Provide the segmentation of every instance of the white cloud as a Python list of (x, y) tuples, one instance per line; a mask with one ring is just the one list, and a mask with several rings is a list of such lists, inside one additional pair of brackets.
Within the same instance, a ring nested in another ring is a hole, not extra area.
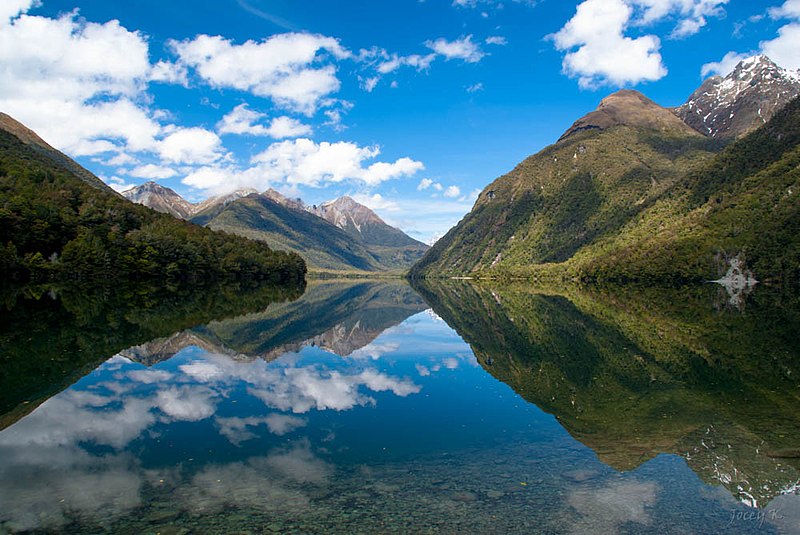
[(164, 61), (159, 61), (152, 67), (148, 77), (149, 81), (183, 85), (184, 87), (188, 87), (188, 71), (185, 65)]
[(139, 161), (130, 155), (125, 153), (119, 153), (113, 157), (101, 163), (107, 166), (122, 166), (135, 164)]
[(475, 63), (480, 61), (486, 54), (481, 50), (479, 45), (472, 41), (472, 34), (450, 42), (442, 37), (434, 41), (426, 41), (425, 45), (438, 54), (443, 56), (446, 60), (455, 59), (460, 59), (468, 63)]
[(279, 139), (308, 135), (312, 133), (312, 128), (291, 117), (283, 116), (273, 118), (268, 127), (258, 123), (266, 118), (266, 114), (250, 110), (245, 103), (237, 106), (230, 112), (215, 126), (220, 134), (245, 134), (257, 136), (267, 136)]
[(703, 65), (701, 69), (701, 74), (704, 78), (714, 74), (724, 76), (733, 71), (733, 70), (739, 62), (750, 56), (750, 54), (742, 54), (731, 51), (726, 54), (719, 62), (711, 62)]
[(380, 76), (371, 77), (367, 78), (362, 81), (362, 88), (368, 92), (372, 92), (375, 88), (380, 80)]
[(30, 8), (39, 5), (38, 0), (4, 0), (0, 5), (0, 26), (8, 23), (13, 18), (22, 13), (26, 13)]
[(179, 128), (164, 138), (158, 145), (158, 150), (161, 157), (167, 161), (175, 163), (198, 164), (209, 164), (218, 160), (222, 157), (222, 144), (220, 138), (212, 131), (197, 127)]
[(650, 24), (673, 15), (677, 20), (677, 24), (670, 35), (675, 38), (680, 38), (695, 34), (707, 24), (707, 17), (720, 17), (724, 15), (723, 5), (727, 4), (729, 0), (627, 0), (629, 4), (642, 10), (641, 14), (635, 22), (641, 25)]
[(604, 85), (620, 86), (661, 79), (667, 72), (661, 60), (659, 39), (653, 35), (646, 35), (635, 39), (625, 36), (624, 32), (632, 16), (632, 8), (622, 0), (586, 0), (578, 6), (576, 14), (561, 30), (551, 36), (558, 50), (569, 51), (563, 59), (563, 71), (571, 77), (578, 77), (580, 87), (592, 88)]
[(101, 24), (82, 21), (74, 11), (57, 19), (25, 15), (12, 20), (11, 24), (0, 24), (0, 61), (4, 80), (0, 87), (0, 108), (39, 133), (46, 141), (73, 155), (88, 155), (109, 151), (115, 144), (124, 143), (133, 151), (152, 149), (161, 127), (145, 109), (134, 103), (144, 89), (151, 70), (146, 39), (138, 32), (131, 32), (114, 20)]
[(173, 168), (152, 164), (147, 164), (145, 165), (139, 166), (131, 170), (128, 174), (135, 177), (154, 180), (157, 179), (164, 179), (173, 177), (177, 175), (177, 173)]
[(759, 51), (740, 53), (733, 51), (728, 52), (719, 62), (714, 62), (703, 65), (701, 72), (703, 76), (714, 73), (724, 75), (729, 74), (740, 61), (756, 54), (763, 54), (767, 56), (780, 66), (787, 69), (800, 69), (800, 23), (800, 0), (787, 0), (781, 6), (769, 9), (769, 15), (774, 19), (791, 19), (789, 23), (780, 27), (776, 38), (759, 42)]
[(444, 195), (447, 198), (456, 198), (460, 196), (461, 192), (459, 187), (452, 185), (454, 186), (450, 186), (445, 190)]
[(135, 184), (128, 183), (122, 178), (115, 176), (110, 177), (100, 177), (107, 185), (113, 189), (118, 192), (122, 192), (135, 187)]
[(782, 67), (790, 69), (800, 69), (800, 23), (796, 22), (781, 27), (778, 31), (778, 37), (772, 40), (766, 41), (760, 43), (761, 51)]
[(378, 162), (365, 166), (365, 162), (378, 156), (380, 152), (378, 147), (361, 147), (351, 142), (317, 143), (305, 137), (274, 143), (251, 159), (252, 166), (243, 170), (230, 166), (211, 166), (198, 168), (183, 179), (184, 184), (216, 194), (220, 194), (247, 187), (263, 190), (269, 187), (285, 187), (294, 188), (301, 185), (311, 187), (323, 187), (329, 184), (347, 181), (362, 182), (368, 186), (375, 186), (384, 181), (412, 175), (425, 168), (422, 163), (406, 157), (397, 159), (394, 163)]
[(322, 142), (318, 144), (308, 139), (301, 138), (273, 144), (265, 151), (255, 156), (253, 162), (261, 164), (263, 169), (274, 177), (283, 179), (290, 184), (300, 184), (317, 187), (327, 182), (335, 183), (350, 179), (362, 181), (369, 185), (376, 185), (383, 181), (407, 175), (412, 175), (423, 168), (422, 163), (406, 158), (400, 158), (393, 163), (379, 162), (374, 163), (365, 168), (362, 162), (377, 157), (380, 153), (378, 147), (362, 147), (350, 142)]
[(769, 16), (774, 19), (788, 18), (789, 19), (800, 19), (800, 0), (787, 0), (784, 4), (778, 7), (773, 7), (768, 10)]
[(417, 188), (418, 191), (422, 191), (430, 187), (434, 182), (434, 181), (428, 178), (423, 178), (420, 182)]
[(399, 206), (397, 202), (386, 198), (378, 193), (370, 195), (364, 194), (354, 194), (352, 197), (355, 201), (375, 211), (382, 211), (395, 212), (399, 210)]
[(334, 38), (304, 33), (287, 33), (276, 35), (259, 42), (249, 40), (239, 46), (220, 36), (200, 35), (191, 40), (171, 42), (172, 46), (182, 63), (194, 69), (201, 78), (214, 87), (231, 88), (249, 92), (257, 96), (270, 98), (279, 105), (310, 115), (317, 109), (322, 99), (338, 90), (340, 86), (335, 67), (329, 64), (319, 65), (325, 61), (323, 52), (327, 52), (337, 59), (350, 58), (350, 53)]
[(433, 54), (421, 55), (415, 54), (407, 56), (401, 56), (394, 54), (387, 56), (385, 60), (378, 64), (377, 71), (382, 74), (387, 74), (395, 71), (403, 66), (408, 66), (420, 71), (428, 69), (435, 58), (437, 54)]
[(507, 44), (507, 39), (503, 36), (491, 36), (485, 39), (486, 44), (503, 46)]
[(482, 91), (484, 88), (483, 83), (477, 83), (467, 87), (466, 90), (469, 93), (474, 93)]

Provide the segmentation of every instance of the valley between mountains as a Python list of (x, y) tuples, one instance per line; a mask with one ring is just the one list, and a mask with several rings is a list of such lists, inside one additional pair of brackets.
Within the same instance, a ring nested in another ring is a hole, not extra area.
[[(62, 262), (70, 263), (72, 273), (102, 273), (122, 264), (129, 274), (168, 272), (184, 280), (198, 277), (191, 270), (209, 261), (190, 260), (202, 252), (176, 253), (172, 250), (195, 241), (174, 238), (199, 226), (213, 230), (214, 239), (234, 243), (233, 235), (264, 243), (291, 263), (300, 257), (310, 271), (370, 274), (409, 272), (413, 278), (458, 277), (680, 283), (736, 277), (738, 281), (796, 281), (800, 275), (800, 74), (781, 68), (764, 55), (743, 60), (727, 77), (710, 77), (682, 106), (667, 110), (637, 91), (622, 90), (603, 99), (598, 108), (575, 122), (554, 144), (531, 156), (484, 188), (469, 214), (431, 247), (412, 238), (348, 196), (313, 206), (275, 191), (240, 190), (192, 204), (170, 189), (151, 181), (118, 195), (96, 177), (10, 117), (2, 116), (4, 196), (0, 214), (3, 270), (17, 279), (52, 277)], [(230, 251), (224, 270), (241, 274), (258, 269), (233, 260)], [(56, 209), (67, 188), (73, 190), (70, 210)], [(95, 213), (80, 206), (95, 206), (98, 201), (120, 207)], [(158, 217), (134, 210), (128, 200), (162, 213)]]

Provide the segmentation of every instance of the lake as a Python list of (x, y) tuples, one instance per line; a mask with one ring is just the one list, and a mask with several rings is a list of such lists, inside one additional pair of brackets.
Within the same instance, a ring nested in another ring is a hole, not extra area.
[(800, 533), (800, 301), (796, 295), (758, 287), (750, 296), (730, 296), (714, 285), (688, 289), (630, 288), (545, 288), (450, 281), (410, 285), (400, 281), (315, 281), (298, 290), (236, 288), (213, 295), (152, 295), (136, 291), (91, 300), (65, 290), (7, 298), (0, 334), (3, 367), (0, 430), (0, 532), (163, 533)]

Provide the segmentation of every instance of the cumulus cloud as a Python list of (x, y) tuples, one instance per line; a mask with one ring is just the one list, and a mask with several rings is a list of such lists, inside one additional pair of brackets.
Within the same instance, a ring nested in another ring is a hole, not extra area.
[(328, 184), (351, 180), (374, 186), (384, 181), (414, 174), (425, 167), (422, 163), (406, 157), (400, 158), (393, 162), (376, 162), (365, 166), (366, 161), (376, 158), (381, 153), (378, 147), (362, 147), (352, 142), (318, 143), (305, 138), (274, 143), (252, 158), (253, 167), (242, 171), (226, 167), (208, 167), (199, 169), (184, 178), (183, 183), (193, 187), (219, 193), (242, 187), (252, 187), (260, 190), (273, 185), (321, 187)]
[(173, 168), (152, 164), (147, 164), (145, 165), (139, 166), (129, 171), (128, 174), (134, 177), (153, 180), (170, 178), (178, 174)]
[(209, 164), (218, 160), (223, 156), (221, 139), (212, 131), (197, 127), (178, 128), (159, 142), (158, 149), (160, 156), (167, 162), (193, 164)]
[(787, 0), (780, 6), (772, 8), (767, 12), (774, 20), (786, 19), (790, 21), (778, 29), (778, 35), (774, 39), (761, 41), (758, 50), (741, 53), (733, 51), (728, 52), (719, 62), (713, 62), (703, 65), (701, 75), (715, 74), (726, 75), (731, 72), (740, 61), (756, 54), (762, 54), (766, 55), (780, 66), (789, 69), (800, 69), (800, 29), (800, 0)]
[(434, 182), (434, 181), (428, 178), (423, 178), (417, 187), (417, 190), (420, 191), (424, 190), (430, 187)]
[(469, 63), (477, 63), (486, 55), (480, 48), (478, 44), (472, 41), (472, 35), (468, 35), (452, 41), (449, 41), (444, 38), (439, 38), (433, 41), (426, 41), (426, 46), (445, 58), (446, 60), (459, 59)]
[(777, 20), (783, 18), (796, 19), (800, 19), (800, 0), (786, 0), (786, 2), (781, 6), (769, 8), (768, 12), (770, 17)]
[(312, 133), (311, 127), (291, 117), (283, 116), (273, 118), (267, 127), (262, 122), (267, 118), (266, 114), (250, 110), (245, 103), (237, 106), (230, 112), (215, 126), (220, 134), (232, 134), (262, 136), (266, 136), (279, 139), (308, 135)]
[(19, 15), (19, 14), (27, 12), (30, 8), (39, 4), (39, 2), (35, 0), (5, 0), (0, 6), (0, 26), (7, 24), (9, 20)]
[(191, 40), (173, 41), (171, 45), (181, 62), (194, 70), (200, 78), (213, 87), (235, 89), (249, 92), (257, 96), (273, 99), (276, 104), (311, 115), (317, 109), (322, 99), (337, 91), (340, 86), (335, 67), (326, 62), (324, 51), (338, 59), (350, 57), (350, 53), (334, 38), (309, 33), (286, 33), (276, 35), (258, 42), (250, 40), (238, 45), (220, 36), (200, 35)]
[[(74, 155), (89, 155), (113, 150), (116, 145), (125, 144), (133, 150), (152, 149), (160, 127), (145, 109), (133, 103), (144, 87), (151, 71), (146, 38), (138, 32), (126, 30), (116, 19), (103, 24), (84, 22), (73, 11), (56, 19), (36, 16), (22, 15), (0, 26), (0, 63), (3, 69), (3, 82), (0, 86), (0, 108), (32, 128), (51, 144)], [(30, 7), (31, 2), (4, 2), (6, 13)]]
[(565, 26), (551, 37), (559, 51), (568, 51), (563, 60), (563, 70), (568, 76), (578, 78), (580, 87), (593, 88), (604, 85), (620, 86), (661, 79), (667, 72), (659, 52), (660, 41), (655, 35), (646, 35), (635, 39), (625, 36), (624, 32), (632, 16), (633, 9), (622, 0), (586, 0), (578, 6), (576, 14)]
[(675, 38), (680, 38), (695, 34), (706, 25), (708, 17), (719, 17), (724, 15), (723, 6), (730, 0), (627, 0), (632, 6), (641, 8), (641, 14), (635, 22), (639, 24), (647, 25), (670, 16), (677, 18), (677, 24), (670, 35)]
[(397, 202), (386, 198), (380, 194), (376, 193), (371, 195), (360, 193), (352, 196), (355, 201), (373, 210), (394, 212), (399, 210), (399, 206)]
[(444, 196), (447, 198), (456, 198), (460, 196), (461, 192), (459, 187), (452, 185), (454, 186), (449, 186), (444, 192)]
[(715, 74), (724, 76), (733, 71), (733, 70), (739, 62), (749, 57), (749, 54), (743, 54), (731, 51), (726, 54), (719, 62), (712, 62), (704, 64), (701, 69), (701, 76), (706, 77)]

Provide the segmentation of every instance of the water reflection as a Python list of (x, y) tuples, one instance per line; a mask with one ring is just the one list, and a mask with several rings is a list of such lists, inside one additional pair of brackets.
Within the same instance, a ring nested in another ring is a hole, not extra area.
[(419, 288), (436, 311), (468, 341), (482, 366), (529, 401), (554, 415), (575, 438), (592, 448), (605, 463), (620, 470), (632, 470), (663, 452), (679, 454), (704, 481), (725, 487), (745, 504), (763, 507), (778, 495), (795, 493), (800, 476), (800, 451), (796, 440), (800, 433), (800, 356), (796, 335), (800, 330), (800, 309), (794, 297), (762, 291), (743, 314), (729, 310), (720, 313), (714, 305), (717, 288), (712, 286), (699, 290), (639, 289), (534, 291), (522, 285), (488, 286), (441, 282), (433, 288)]
[[(488, 287), (456, 282), (420, 289), (433, 310), (405, 283), (323, 281), (311, 284), (302, 297), (196, 327), (184, 325), (153, 340), (111, 353), (101, 365), (0, 434), (0, 531), (111, 532), (292, 532), (645, 533), (677, 532), (794, 533), (800, 523), (800, 502), (796, 497), (797, 361), (792, 335), (781, 329), (798, 327), (795, 302), (760, 301), (756, 291), (744, 315), (716, 312), (713, 295), (629, 292), (538, 294), (525, 287)], [(751, 362), (764, 341), (770, 340), (770, 367)], [(750, 511), (764, 511), (762, 518), (744, 516)]]

